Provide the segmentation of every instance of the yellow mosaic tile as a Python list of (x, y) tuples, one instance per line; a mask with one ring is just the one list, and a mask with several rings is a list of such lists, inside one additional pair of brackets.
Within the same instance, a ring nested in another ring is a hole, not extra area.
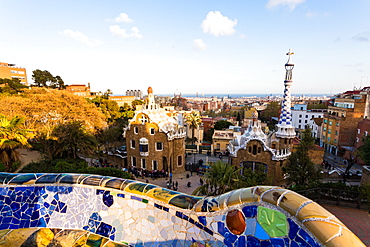
[(342, 230), (342, 235), (334, 238), (326, 243), (325, 246), (328, 247), (363, 247), (365, 246), (361, 240), (350, 231), (346, 228)]
[(227, 206), (231, 207), (229, 206), (237, 205), (242, 203), (240, 198), (242, 190), (240, 188), (239, 190), (235, 190), (232, 195), (228, 198), (227, 205)]
[[(281, 188), (277, 188), (263, 194), (262, 199), (261, 197), (262, 201), (264, 201), (270, 203), (274, 205), (277, 205), (277, 203), (280, 197), (283, 193), (287, 191), (286, 189)], [(286, 200), (285, 196), (280, 200), (282, 201)]]
[(311, 201), (307, 198), (294, 192), (289, 192), (284, 195), (284, 199), (280, 201), (279, 206), (285, 210), (290, 214), (293, 216), (295, 216), (296, 212), (300, 207), (303, 203)]
[(301, 221), (306, 219), (315, 217), (320, 218), (327, 218), (332, 217), (330, 218), (335, 219), (337, 220), (334, 220), (342, 225), (344, 224), (341, 222), (336, 218), (331, 213), (315, 202), (313, 202), (308, 204), (302, 208), (301, 209), (296, 217)]
[(242, 189), (240, 193), (241, 193), (240, 198), (241, 202), (244, 203), (255, 202), (259, 200), (259, 196), (254, 194), (253, 193), (254, 187), (250, 187), (252, 188), (246, 188)]
[(145, 195), (152, 198), (159, 200), (163, 202), (168, 203), (171, 199), (179, 194), (180, 193), (172, 191), (159, 187), (157, 187), (147, 192)]
[[(307, 221), (303, 223), (316, 237), (320, 242), (324, 244), (330, 239), (335, 236), (340, 234), (343, 227), (339, 225), (328, 222), (320, 221)], [(351, 247), (353, 246), (349, 246), (347, 247)]]

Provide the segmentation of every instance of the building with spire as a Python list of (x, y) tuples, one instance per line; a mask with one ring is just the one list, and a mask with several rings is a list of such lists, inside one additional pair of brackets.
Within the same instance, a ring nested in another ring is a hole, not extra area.
[(292, 150), (293, 143), (293, 139), (296, 135), (292, 122), (291, 111), (291, 97), (292, 73), (294, 66), (290, 56), (294, 54), (291, 50), (287, 53), (288, 57), (288, 61), (285, 65), (286, 73), (284, 84), (284, 98), (282, 103), (281, 112), (278, 123), (276, 126), (276, 130), (268, 134), (263, 127), (261, 122), (258, 118), (258, 114), (255, 110), (250, 121), (249, 119), (248, 127), (243, 135), (239, 136), (230, 142), (228, 149), (230, 153), (229, 159), (229, 163), (244, 169), (250, 169), (253, 171), (262, 171), (266, 172), (268, 177), (273, 185), (281, 185), (284, 181), (282, 168), (290, 155)]
[(185, 171), (185, 143), (186, 131), (184, 127), (178, 124), (178, 122), (174, 117), (170, 117), (165, 110), (156, 103), (152, 88), (149, 87), (147, 96), (142, 107), (138, 106), (134, 116), (130, 121), (127, 127), (124, 131), (124, 137), (126, 138), (127, 152), (127, 162), (129, 167), (141, 168), (150, 171), (158, 170), (159, 171), (163, 170), (168, 173), (180, 173)]

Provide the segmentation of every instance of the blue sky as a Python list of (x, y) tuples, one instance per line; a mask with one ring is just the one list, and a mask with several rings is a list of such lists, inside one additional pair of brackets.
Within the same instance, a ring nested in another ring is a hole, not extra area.
[(93, 91), (104, 91), (109, 88), (116, 94), (124, 94), (129, 89), (139, 89), (145, 92), (150, 85), (156, 94), (172, 94), (177, 91), (186, 94), (231, 94), (235, 93), (244, 94), (260, 93), (267, 94), (283, 94), (284, 65), (287, 60), (286, 53), (291, 47), (295, 53), (293, 57), (294, 64), (292, 94), (333, 94), (362, 86), (370, 86), (370, 0), (280, 0), (186, 1), (162, 0), (154, 1), (96, 0), (84, 1), (0, 0), (0, 61), (14, 64), (27, 69), (28, 77), (31, 82), (32, 71), (36, 69), (46, 70), (62, 77), (66, 84), (90, 84)]

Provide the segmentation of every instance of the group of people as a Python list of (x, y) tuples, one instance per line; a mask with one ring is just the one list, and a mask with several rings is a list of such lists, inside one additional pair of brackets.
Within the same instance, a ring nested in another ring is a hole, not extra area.
[(154, 179), (159, 178), (166, 178), (168, 177), (168, 173), (163, 170), (159, 171), (157, 170), (149, 171), (145, 169), (141, 168), (131, 167), (133, 168), (128, 168), (127, 171), (131, 173), (137, 178), (139, 178), (139, 177), (143, 179), (146, 178), (150, 178)]

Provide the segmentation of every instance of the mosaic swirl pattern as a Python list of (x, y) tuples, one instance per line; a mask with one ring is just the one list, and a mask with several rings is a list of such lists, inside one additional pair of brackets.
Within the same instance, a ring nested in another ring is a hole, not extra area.
[(16, 174), (0, 173), (0, 246), (31, 246), (26, 244), (36, 232), (44, 235), (45, 246), (59, 238), (67, 235), (71, 246), (189, 246), (193, 247), (208, 246), (252, 246), (287, 246), (291, 247), (306, 246), (365, 246), (342, 222), (316, 203), (296, 193), (279, 187), (260, 186), (236, 190), (216, 197), (196, 197), (141, 182), (97, 175), (75, 174)]

